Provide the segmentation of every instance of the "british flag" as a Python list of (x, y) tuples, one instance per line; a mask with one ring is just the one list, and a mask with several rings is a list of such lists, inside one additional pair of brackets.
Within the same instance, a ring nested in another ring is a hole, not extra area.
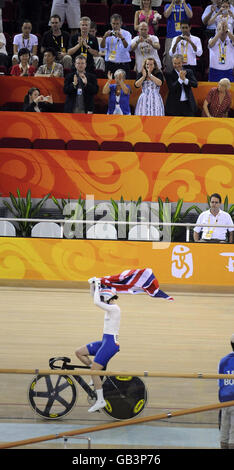
[(117, 292), (122, 293), (130, 293), (134, 294), (141, 293), (145, 292), (152, 297), (159, 297), (163, 298), (167, 300), (174, 300), (173, 298), (164, 292), (159, 288), (159, 284), (151, 268), (142, 269), (126, 270), (121, 273), (117, 275), (108, 276), (100, 277), (101, 285), (115, 288)]

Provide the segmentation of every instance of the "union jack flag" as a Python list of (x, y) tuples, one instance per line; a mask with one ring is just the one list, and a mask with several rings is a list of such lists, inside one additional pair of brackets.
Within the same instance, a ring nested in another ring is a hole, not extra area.
[(126, 270), (121, 273), (117, 275), (107, 276), (100, 278), (101, 284), (108, 287), (114, 287), (118, 293), (130, 293), (134, 294), (146, 292), (149, 295), (153, 297), (159, 297), (169, 300), (174, 300), (173, 298), (164, 292), (159, 288), (159, 284), (151, 268), (147, 268), (143, 269)]

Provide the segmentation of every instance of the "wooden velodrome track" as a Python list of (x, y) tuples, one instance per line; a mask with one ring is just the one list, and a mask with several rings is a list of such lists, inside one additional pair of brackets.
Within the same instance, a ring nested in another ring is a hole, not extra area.
[[(216, 373), (220, 358), (230, 352), (230, 337), (234, 330), (233, 321), (233, 303), (234, 295), (221, 293), (175, 292), (166, 290), (169, 294), (174, 294), (175, 302), (153, 299), (146, 295), (120, 295), (119, 301), (122, 311), (120, 335), (121, 352), (111, 360), (109, 370), (120, 371), (154, 371), (170, 373)], [(77, 346), (102, 337), (103, 312), (94, 306), (88, 290), (83, 288), (28, 287), (25, 283), (24, 287), (1, 285), (1, 327), (0, 332), (1, 368), (36, 369), (47, 369), (49, 357), (68, 355), (77, 364), (74, 352)], [(153, 378), (144, 379), (149, 391), (149, 399), (147, 408), (144, 412), (146, 416), (167, 410), (176, 410), (217, 403), (217, 380)], [(32, 377), (28, 375), (0, 375), (0, 422), (39, 422), (27, 402), (27, 388)], [(82, 390), (77, 405), (69, 415), (64, 418), (63, 423), (90, 426), (109, 421), (109, 417), (100, 412), (89, 416), (87, 410), (89, 406)], [(189, 422), (191, 426), (210, 425), (217, 426), (217, 412), (208, 412), (177, 420), (183, 427)]]

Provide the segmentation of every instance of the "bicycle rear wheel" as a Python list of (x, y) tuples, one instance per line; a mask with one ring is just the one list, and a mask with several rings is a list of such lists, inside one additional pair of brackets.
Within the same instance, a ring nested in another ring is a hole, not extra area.
[(138, 377), (131, 377), (118, 376), (114, 377), (107, 377), (103, 384), (104, 397), (107, 403), (106, 407), (102, 411), (116, 419), (129, 419), (137, 416), (142, 412), (147, 402), (147, 390), (143, 381)]
[(76, 402), (77, 396), (77, 390), (72, 378), (66, 375), (37, 375), (30, 384), (28, 391), (29, 402), (35, 412), (41, 417), (47, 419), (53, 419), (53, 420), (61, 418), (68, 414), (72, 409)]

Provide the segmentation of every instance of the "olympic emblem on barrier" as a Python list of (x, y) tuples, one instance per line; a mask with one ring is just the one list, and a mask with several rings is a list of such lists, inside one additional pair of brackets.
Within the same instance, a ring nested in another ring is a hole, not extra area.
[(171, 272), (173, 277), (179, 278), (183, 278), (187, 279), (193, 275), (193, 257), (191, 252), (189, 248), (185, 246), (181, 245), (176, 245), (173, 250), (172, 253), (172, 261)]
[(227, 268), (229, 272), (234, 272), (234, 252), (223, 252), (219, 254), (221, 255), (219, 256), (223, 256), (228, 257), (228, 263), (225, 267)]

